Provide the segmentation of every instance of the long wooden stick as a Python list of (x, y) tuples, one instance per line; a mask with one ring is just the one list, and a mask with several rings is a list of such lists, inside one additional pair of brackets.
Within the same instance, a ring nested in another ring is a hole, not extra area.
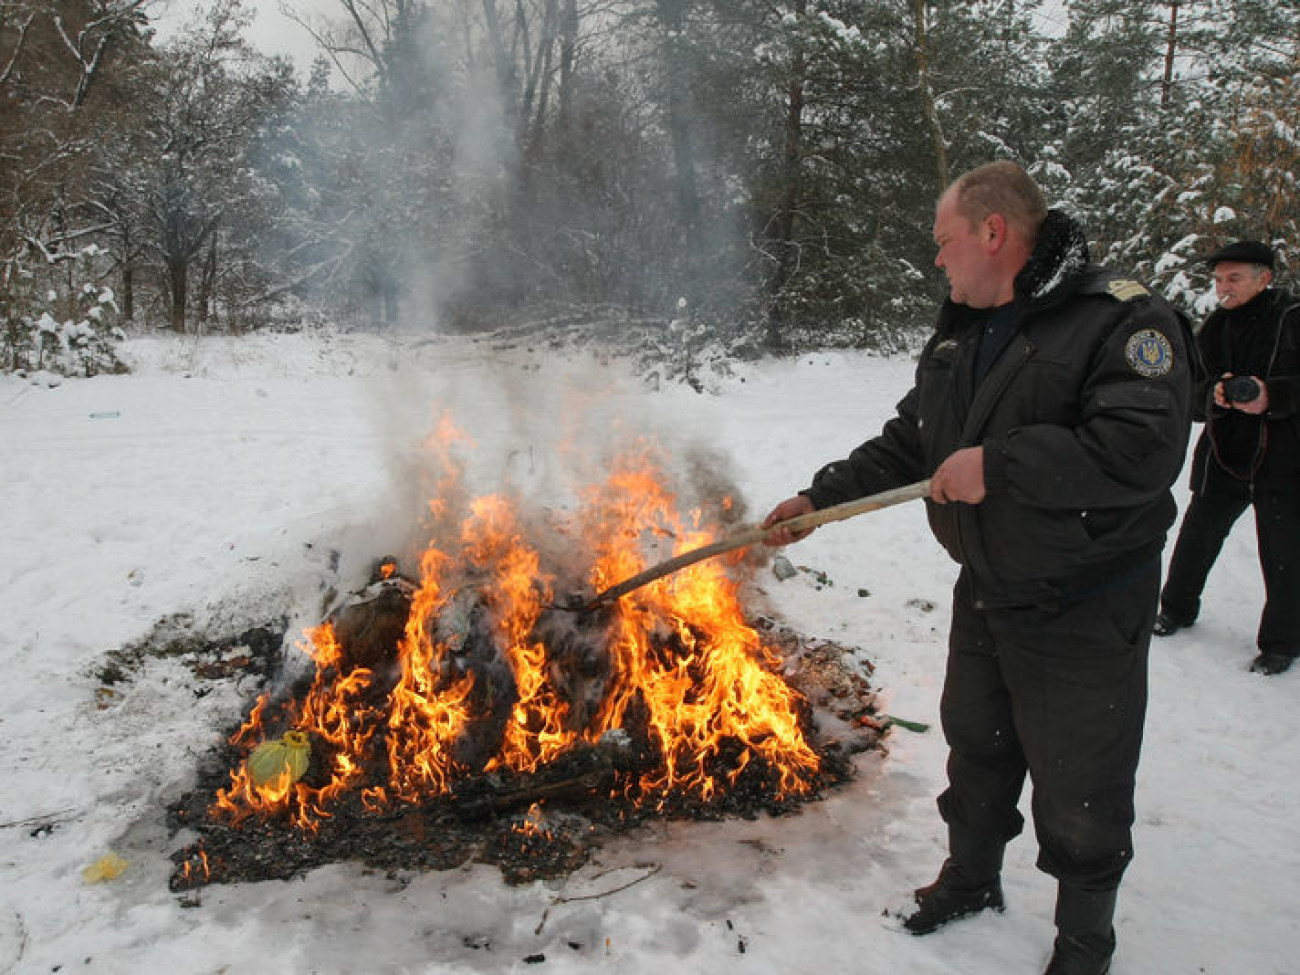
[(591, 612), (657, 579), (703, 560), (759, 542), (769, 533), (780, 528), (802, 531), (929, 495), (929, 479), (916, 483), (796, 516), (766, 527), (755, 524), (727, 537), (670, 558), (604, 590), (577, 611), (584, 613)]

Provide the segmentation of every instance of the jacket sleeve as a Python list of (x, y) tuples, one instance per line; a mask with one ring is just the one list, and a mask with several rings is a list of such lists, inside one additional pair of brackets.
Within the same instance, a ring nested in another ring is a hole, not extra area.
[(1279, 338), (1279, 349), (1274, 368), (1266, 378), (1269, 396), (1268, 418), (1274, 419), (1300, 418), (1300, 406), (1297, 402), (1300, 383), (1300, 302), (1292, 302), (1281, 313), (1278, 326), (1281, 331)]
[[(1191, 335), (1184, 320), (1159, 300), (1142, 299), (1127, 304), (1100, 344), (1093, 351), (1080, 393), (1080, 414), (1076, 424), (1031, 424), (1011, 429), (1004, 438), (985, 441), (985, 484), (989, 496), (1008, 491), (1017, 503), (1039, 508), (1085, 510), (1122, 507), (1151, 501), (1167, 490), (1184, 463), (1190, 430), (1194, 354)], [(1115, 314), (1109, 309), (1099, 309), (1098, 314)]]
[(810, 487), (801, 492), (810, 498), (817, 509), (852, 500), (917, 481), (924, 476), (917, 415), (918, 390), (915, 385), (897, 405), (896, 415), (887, 422), (879, 435), (855, 448), (847, 458), (830, 463), (817, 472)]

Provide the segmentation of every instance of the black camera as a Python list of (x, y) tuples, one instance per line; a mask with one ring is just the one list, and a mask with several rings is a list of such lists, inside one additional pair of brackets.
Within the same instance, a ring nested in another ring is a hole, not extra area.
[(1223, 398), (1229, 402), (1246, 403), (1255, 400), (1260, 394), (1261, 388), (1259, 382), (1249, 376), (1234, 376), (1222, 382)]

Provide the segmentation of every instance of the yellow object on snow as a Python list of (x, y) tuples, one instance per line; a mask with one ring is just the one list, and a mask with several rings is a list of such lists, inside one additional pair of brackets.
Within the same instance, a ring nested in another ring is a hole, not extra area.
[(115, 878), (123, 873), (130, 864), (115, 853), (109, 853), (82, 871), (83, 879), (88, 883), (97, 883)]
[(247, 766), (253, 785), (259, 788), (279, 783), (282, 788), (301, 779), (307, 770), (310, 758), (310, 742), (305, 732), (291, 730), (285, 732), (279, 740), (264, 742), (252, 751), (247, 760)]

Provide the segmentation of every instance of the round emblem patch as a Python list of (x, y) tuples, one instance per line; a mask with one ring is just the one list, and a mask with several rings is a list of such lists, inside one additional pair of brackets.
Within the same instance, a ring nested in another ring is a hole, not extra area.
[(1146, 378), (1155, 378), (1168, 374), (1173, 367), (1174, 353), (1168, 338), (1157, 329), (1144, 329), (1134, 333), (1127, 341), (1125, 351), (1127, 362), (1135, 373)]

